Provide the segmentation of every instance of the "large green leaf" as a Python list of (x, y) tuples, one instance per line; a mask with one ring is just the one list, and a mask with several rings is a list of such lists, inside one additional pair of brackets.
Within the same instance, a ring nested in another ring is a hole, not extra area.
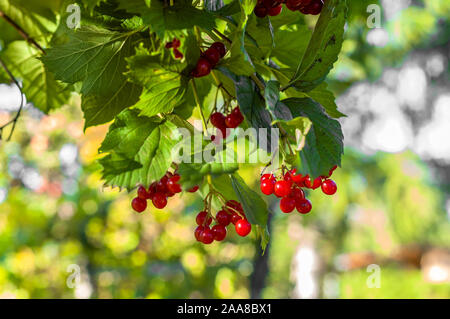
[(326, 1), (304, 56), (295, 74), (289, 83), (302, 91), (308, 91), (312, 89), (322, 82), (332, 68), (337, 59), (340, 52), (343, 41), (344, 29), (347, 11), (346, 0), (330, 0)]
[(34, 106), (47, 113), (52, 109), (58, 108), (68, 101), (70, 93), (66, 86), (55, 80), (53, 74), (47, 71), (42, 63), (38, 58), (39, 52), (28, 44), (26, 41), (16, 41), (9, 44), (6, 50), (1, 55), (8, 67), (15, 77), (23, 81), (23, 91), (26, 96), (28, 101), (33, 103)]
[(313, 123), (306, 137), (306, 141), (304, 147), (300, 153), (302, 164), (304, 171), (314, 177), (326, 175), (334, 165), (341, 166), (341, 157), (343, 153), (343, 136), (341, 127), (338, 121), (331, 118), (326, 114), (324, 109), (316, 102), (309, 98), (292, 98), (281, 101), (291, 110), (294, 117), (306, 117)]
[[(175, 130), (176, 126), (169, 121), (158, 118), (139, 117), (137, 110), (125, 110), (120, 114), (112, 125), (99, 151), (108, 155), (101, 159), (100, 163), (103, 167), (103, 177), (107, 185), (115, 187), (123, 187), (129, 189), (133, 188), (139, 184), (145, 185), (147, 187), (154, 181), (160, 179), (166, 172), (172, 163), (172, 149), (177, 142)], [(126, 169), (126, 158), (130, 161), (129, 169)], [(140, 164), (140, 168), (136, 168), (136, 163)]]
[(225, 174), (231, 174), (239, 169), (238, 163), (229, 163), (213, 162), (211, 163), (182, 163), (179, 165), (178, 172), (182, 178), (181, 179), (181, 183), (187, 188), (197, 185), (201, 184), (201, 182), (206, 175), (211, 175), (215, 177)]

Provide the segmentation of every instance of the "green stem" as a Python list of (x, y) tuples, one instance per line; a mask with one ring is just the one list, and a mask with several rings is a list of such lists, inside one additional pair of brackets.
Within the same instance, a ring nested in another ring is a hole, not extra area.
[(201, 105), (197, 89), (195, 82), (195, 79), (192, 79), (191, 83), (192, 85), (194, 96), (199, 112), (201, 116), (204, 131), (204, 135), (207, 136), (207, 125), (206, 121)]

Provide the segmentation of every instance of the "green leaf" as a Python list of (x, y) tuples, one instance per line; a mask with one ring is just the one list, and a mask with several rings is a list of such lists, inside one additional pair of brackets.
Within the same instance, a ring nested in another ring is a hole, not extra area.
[[(140, 117), (136, 110), (125, 110), (120, 114), (112, 125), (99, 151), (102, 153), (108, 152), (108, 155), (101, 159), (100, 163), (103, 167), (103, 178), (108, 186), (117, 187), (123, 187), (130, 190), (140, 183), (148, 188), (152, 182), (161, 178), (165, 174), (172, 163), (172, 149), (175, 145), (177, 141), (175, 132), (176, 126), (168, 121), (157, 118)], [(128, 157), (131, 164), (129, 169), (124, 169), (124, 163)], [(139, 163), (141, 168), (136, 168), (135, 163)], [(122, 171), (117, 170), (118, 166)]]
[(343, 133), (339, 122), (331, 118), (326, 114), (324, 109), (316, 102), (309, 98), (292, 98), (281, 101), (291, 110), (294, 117), (306, 117), (313, 123), (307, 135), (304, 147), (300, 153), (302, 161), (302, 165), (306, 173), (314, 177), (323, 175), (327, 175), (328, 171), (335, 165), (341, 166), (341, 157), (343, 153)]
[(213, 162), (211, 163), (181, 163), (178, 168), (178, 172), (181, 177), (180, 183), (184, 186), (183, 188), (187, 189), (192, 187), (196, 185), (200, 185), (203, 179), (207, 175), (212, 175), (213, 177), (217, 177), (226, 174), (231, 174), (239, 169), (238, 163), (227, 163)]
[(26, 96), (28, 101), (33, 103), (35, 107), (46, 113), (53, 109), (61, 107), (70, 97), (70, 90), (64, 85), (55, 80), (53, 75), (47, 71), (42, 63), (38, 58), (39, 52), (28, 44), (26, 41), (16, 41), (9, 44), (6, 50), (1, 55), (8, 67), (15, 77), (23, 81), (23, 91)]
[(277, 81), (271, 81), (273, 80), (267, 82), (264, 94), (266, 104), (266, 108), (269, 112), (271, 114), (272, 120), (292, 120), (292, 115), (289, 109), (284, 104), (280, 102), (280, 83)]
[(312, 90), (307, 93), (307, 95), (317, 102), (321, 104), (324, 108), (329, 116), (336, 118), (344, 117), (347, 116), (339, 111), (335, 101), (335, 97), (333, 93), (327, 89), (327, 83), (323, 82)]
[(305, 54), (295, 74), (290, 83), (298, 89), (302, 91), (310, 91), (324, 80), (336, 61), (342, 47), (347, 8), (345, 0), (330, 0), (326, 1)]

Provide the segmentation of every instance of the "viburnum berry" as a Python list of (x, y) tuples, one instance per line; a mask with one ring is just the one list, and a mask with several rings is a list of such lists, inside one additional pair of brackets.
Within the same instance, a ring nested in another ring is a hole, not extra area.
[(304, 179), (304, 185), (308, 188), (312, 189), (316, 189), (321, 186), (322, 182), (322, 178), (320, 177), (315, 178), (313, 182), (312, 183), (311, 179), (309, 175)]
[(221, 56), (219, 52), (219, 51), (214, 48), (209, 48), (204, 52), (203, 56), (210, 62), (211, 66), (215, 66), (220, 60)]
[(193, 73), (193, 76), (196, 77), (201, 77), (206, 76), (211, 72), (212, 66), (210, 62), (205, 58), (201, 57), (198, 61), (195, 69)]
[(290, 197), (285, 197), (281, 199), (280, 204), (280, 209), (285, 213), (291, 213), (296, 207), (296, 201), (294, 198)]
[(212, 231), (214, 239), (214, 240), (219, 241), (223, 241), (225, 238), (227, 234), (227, 230), (226, 230), (225, 226), (221, 225), (215, 225), (214, 227), (213, 225)]
[(275, 180), (269, 179), (262, 181), (260, 185), (261, 192), (266, 195), (270, 195), (274, 193)]
[(167, 184), (167, 189), (174, 194), (179, 193), (182, 191), (181, 187), (178, 183), (181, 177), (177, 174), (174, 175), (174, 176), (168, 179)]
[(331, 168), (327, 177), (328, 177), (328, 178), (332, 176), (334, 172), (337, 168), (336, 164), (335, 166), (332, 167), (334, 168)]
[(215, 42), (209, 47), (216, 50), (219, 52), (221, 58), (223, 58), (226, 54), (226, 49), (225, 45), (221, 42)]
[(175, 38), (174, 38), (172, 42), (172, 45), (174, 49), (178, 49), (181, 45), (181, 41), (179, 39)]
[(165, 194), (163, 193), (157, 192), (159, 193), (154, 194), (152, 200), (153, 205), (158, 209), (162, 209), (166, 207), (167, 203), (167, 198)]
[(211, 244), (214, 240), (214, 235), (210, 228), (208, 227), (204, 227), (204, 228), (200, 235), (201, 242), (205, 244)]
[(280, 6), (273, 7), (268, 10), (268, 15), (271, 16), (275, 16), (279, 15), (282, 11), (282, 5), (278, 5)]
[(167, 175), (165, 175), (161, 180), (156, 183), (156, 192), (162, 193), (164, 194), (168, 192), (167, 185), (168, 179), (169, 179)]
[(231, 215), (224, 210), (220, 210), (216, 215), (216, 219), (217, 223), (225, 227), (229, 225), (231, 221)]
[(274, 175), (272, 174), (263, 174), (260, 179), (261, 182), (268, 179), (274, 179)]
[(238, 202), (234, 200), (230, 200), (226, 202), (226, 207), (233, 209), (243, 214), (243, 209), (242, 205)]
[(199, 186), (197, 185), (188, 190), (188, 192), (193, 193), (197, 192), (199, 190)]
[(260, 18), (263, 18), (267, 16), (268, 14), (268, 9), (262, 5), (257, 5), (254, 10), (255, 15)]
[(277, 197), (284, 197), (290, 194), (291, 188), (292, 183), (289, 182), (284, 180), (279, 180), (281, 181), (277, 181), (274, 186), (274, 192)]
[(222, 113), (218, 112), (213, 112), (215, 113), (211, 114), (210, 119), (212, 125), (217, 128), (225, 127), (226, 126), (225, 121), (226, 118)]
[(201, 241), (201, 234), (205, 228), (202, 226), (198, 226), (195, 230), (194, 234), (196, 239), (198, 240), (196, 241)]
[(305, 193), (302, 189), (298, 188), (294, 188), (288, 196), (295, 199), (297, 201), (305, 198)]
[(251, 231), (251, 224), (245, 219), (241, 219), (236, 222), (235, 227), (236, 233), (240, 236), (244, 237), (248, 235)]
[(202, 211), (197, 215), (196, 220), (197, 225), (202, 226), (208, 226), (212, 223), (212, 219), (208, 214), (206, 211)]
[(137, 197), (133, 199), (131, 204), (133, 209), (137, 212), (140, 213), (142, 213), (147, 207), (147, 201), (144, 199)]
[(143, 186), (141, 186), (138, 188), (137, 195), (138, 197), (144, 200), (147, 200), (151, 198), (151, 196)]
[(337, 187), (336, 183), (332, 180), (330, 179), (324, 180), (321, 186), (322, 191), (327, 195), (334, 195), (337, 191)]
[(312, 210), (312, 206), (311, 202), (307, 199), (302, 199), (298, 201), (297, 200), (296, 207), (297, 211), (301, 213), (302, 214), (306, 214), (308, 213)]
[(244, 219), (237, 213), (232, 213), (231, 218), (231, 223), (235, 225), (236, 225), (236, 224), (239, 220)]
[(175, 49), (173, 50), (174, 54), (174, 55), (176, 59), (181, 59), (179, 60), (183, 59), (184, 55), (177, 49)]

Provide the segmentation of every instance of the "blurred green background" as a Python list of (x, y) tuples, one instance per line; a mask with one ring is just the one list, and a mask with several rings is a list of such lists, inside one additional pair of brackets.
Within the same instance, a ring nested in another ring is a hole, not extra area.
[[(103, 188), (96, 162), (97, 150), (107, 131), (107, 126), (88, 129), (85, 133), (78, 98), (74, 96), (72, 103), (46, 117), (30, 106), (20, 121), (12, 141), (1, 144), (0, 161), (0, 298), (450, 298), (450, 103), (449, 66), (450, 2), (446, 0), (351, 1), (349, 21), (342, 53), (327, 83), (338, 96), (338, 104), (349, 117), (342, 121), (347, 145), (342, 167), (333, 176), (339, 187), (337, 196), (327, 197), (319, 191), (310, 194), (314, 207), (311, 215), (282, 214), (275, 199), (268, 203), (275, 212), (270, 220), (271, 242), (263, 256), (256, 237), (238, 238), (234, 234), (225, 241), (205, 247), (194, 240), (195, 215), (203, 207), (199, 195), (187, 194), (173, 198), (165, 211), (148, 210), (142, 216), (131, 211), (130, 202), (133, 194)], [(367, 28), (368, 6), (374, 3), (380, 6), (382, 29)], [(259, 167), (242, 171), (242, 176), (257, 190)], [(11, 101), (0, 98), (0, 124), (12, 116), (5, 105)], [(0, 96), (5, 96), (10, 87), (0, 86)], [(377, 274), (380, 280), (378, 288), (372, 285)], [(80, 270), (79, 283), (72, 276)]]

